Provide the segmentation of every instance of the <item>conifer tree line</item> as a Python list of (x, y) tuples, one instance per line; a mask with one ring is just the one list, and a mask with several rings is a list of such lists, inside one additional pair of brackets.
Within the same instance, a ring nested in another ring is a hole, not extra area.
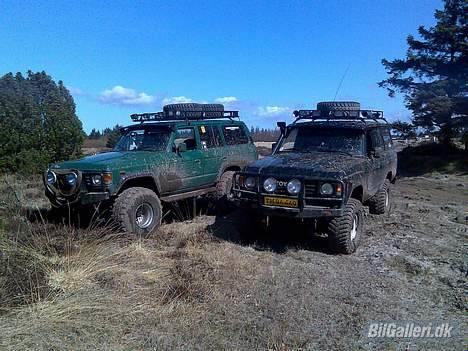
[(82, 125), (77, 115), (73, 98), (61, 80), (56, 83), (45, 71), (35, 73), (28, 71), (25, 77), (22, 73), (8, 73), (0, 77), (0, 173), (20, 172), (29, 173), (38, 173), (43, 171), (50, 162), (65, 160), (79, 157), (84, 136)]

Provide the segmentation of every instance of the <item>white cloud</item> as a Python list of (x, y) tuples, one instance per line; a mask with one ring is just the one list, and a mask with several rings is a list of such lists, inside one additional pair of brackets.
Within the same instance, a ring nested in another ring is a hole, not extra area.
[(236, 97), (232, 96), (228, 96), (224, 97), (221, 97), (217, 98), (214, 100), (216, 103), (225, 104), (231, 104), (239, 101)]
[(69, 89), (70, 94), (76, 96), (81, 96), (86, 94), (80, 89), (75, 87), (67, 87), (68, 91)]
[(259, 116), (263, 116), (267, 117), (272, 116), (277, 116), (282, 115), (289, 114), (290, 110), (288, 107), (272, 106), (261, 106), (257, 108), (256, 113)]
[(133, 89), (126, 88), (122, 86), (118, 85), (110, 89), (105, 90), (99, 94), (99, 101), (105, 104), (110, 104), (131, 106), (142, 105), (147, 105), (151, 104), (155, 102), (155, 97), (147, 94), (143, 92), (138, 92)]
[(167, 97), (162, 100), (163, 105), (170, 104), (185, 103), (189, 103), (193, 102), (193, 99), (183, 96), (176, 96), (172, 97)]

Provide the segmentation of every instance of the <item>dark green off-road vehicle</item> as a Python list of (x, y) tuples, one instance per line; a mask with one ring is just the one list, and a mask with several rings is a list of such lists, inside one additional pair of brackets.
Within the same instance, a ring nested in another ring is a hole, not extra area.
[(283, 216), (300, 218), (314, 228), (318, 228), (327, 233), (330, 245), (333, 250), (340, 253), (351, 253), (355, 251), (361, 239), (363, 222), (363, 204), (368, 205), (371, 213), (383, 215), (390, 207), (390, 186), (395, 180), (397, 165), (397, 156), (392, 143), (389, 126), (383, 116), (383, 111), (361, 110), (359, 102), (323, 102), (318, 104), (316, 110), (305, 110), (295, 111), (296, 120), (288, 126), (283, 122), (277, 123), (281, 130), (281, 136), (273, 148), (272, 155), (252, 163), (235, 175), (233, 197), (238, 205), (249, 210), (247, 214), (255, 221), (266, 219), (267, 224), (272, 217)]
[(162, 202), (169, 202), (212, 193), (220, 202), (230, 194), (234, 172), (240, 170), (249, 162), (257, 159), (257, 152), (245, 123), (238, 120), (238, 111), (225, 111), (223, 105), (215, 104), (174, 104), (164, 106), (163, 111), (155, 113), (135, 114), (131, 116), (135, 124), (121, 129), (122, 136), (112, 152), (101, 153), (78, 160), (52, 164), (44, 175), (46, 194), (55, 208), (72, 208), (85, 211), (90, 208), (109, 209), (115, 222), (125, 231), (141, 234), (149, 233), (160, 225), (162, 216)]

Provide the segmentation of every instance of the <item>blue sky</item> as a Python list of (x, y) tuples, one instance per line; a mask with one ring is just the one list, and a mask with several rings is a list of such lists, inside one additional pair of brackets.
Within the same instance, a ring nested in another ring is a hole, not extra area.
[(204, 102), (225, 101), (229, 107), (241, 110), (242, 119), (249, 125), (274, 127), (276, 120), (291, 120), (290, 111), (303, 107), (313, 108), (318, 101), (333, 99), (344, 72), (349, 68), (336, 100), (356, 100), (366, 107), (384, 109), (390, 119), (410, 117), (400, 97), (391, 99), (376, 83), (386, 77), (381, 58), (402, 58), (406, 51), (406, 38), (409, 33), (416, 34), (418, 25), (432, 26), (434, 9), (443, 7), (441, 0), (404, 0), (226, 1), (36, 1), (2, 0), (0, 5), (0, 73), (44, 70), (58, 80), (63, 80), (74, 96), (78, 114), (86, 131), (118, 124), (129, 124), (129, 113), (159, 110), (164, 103), (189, 101)]

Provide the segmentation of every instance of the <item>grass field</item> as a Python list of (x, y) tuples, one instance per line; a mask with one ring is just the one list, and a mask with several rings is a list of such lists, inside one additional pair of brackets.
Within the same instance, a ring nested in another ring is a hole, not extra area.
[[(240, 242), (234, 224), (242, 219), (236, 211), (224, 217), (199, 216), (195, 220), (165, 224), (152, 238), (133, 239), (104, 228), (84, 229), (50, 222), (40, 216), (48, 204), (42, 194), (41, 181), (34, 177), (3, 176), (0, 183), (0, 350), (219, 350), (380, 349), (397, 350), (406, 346), (389, 340), (372, 341), (362, 336), (369, 320), (451, 320), (466, 324), (466, 251), (464, 244), (467, 238), (466, 207), (468, 177), (465, 172), (442, 173), (439, 171), (401, 178), (392, 190), (394, 200), (390, 213), (383, 216), (367, 215), (363, 246), (352, 256), (333, 255), (328, 252), (322, 238), (309, 236), (303, 226), (285, 222), (278, 225), (268, 237), (261, 237), (248, 246)], [(464, 349), (463, 340), (457, 338), (450, 340), (419, 340), (412, 349)]]

